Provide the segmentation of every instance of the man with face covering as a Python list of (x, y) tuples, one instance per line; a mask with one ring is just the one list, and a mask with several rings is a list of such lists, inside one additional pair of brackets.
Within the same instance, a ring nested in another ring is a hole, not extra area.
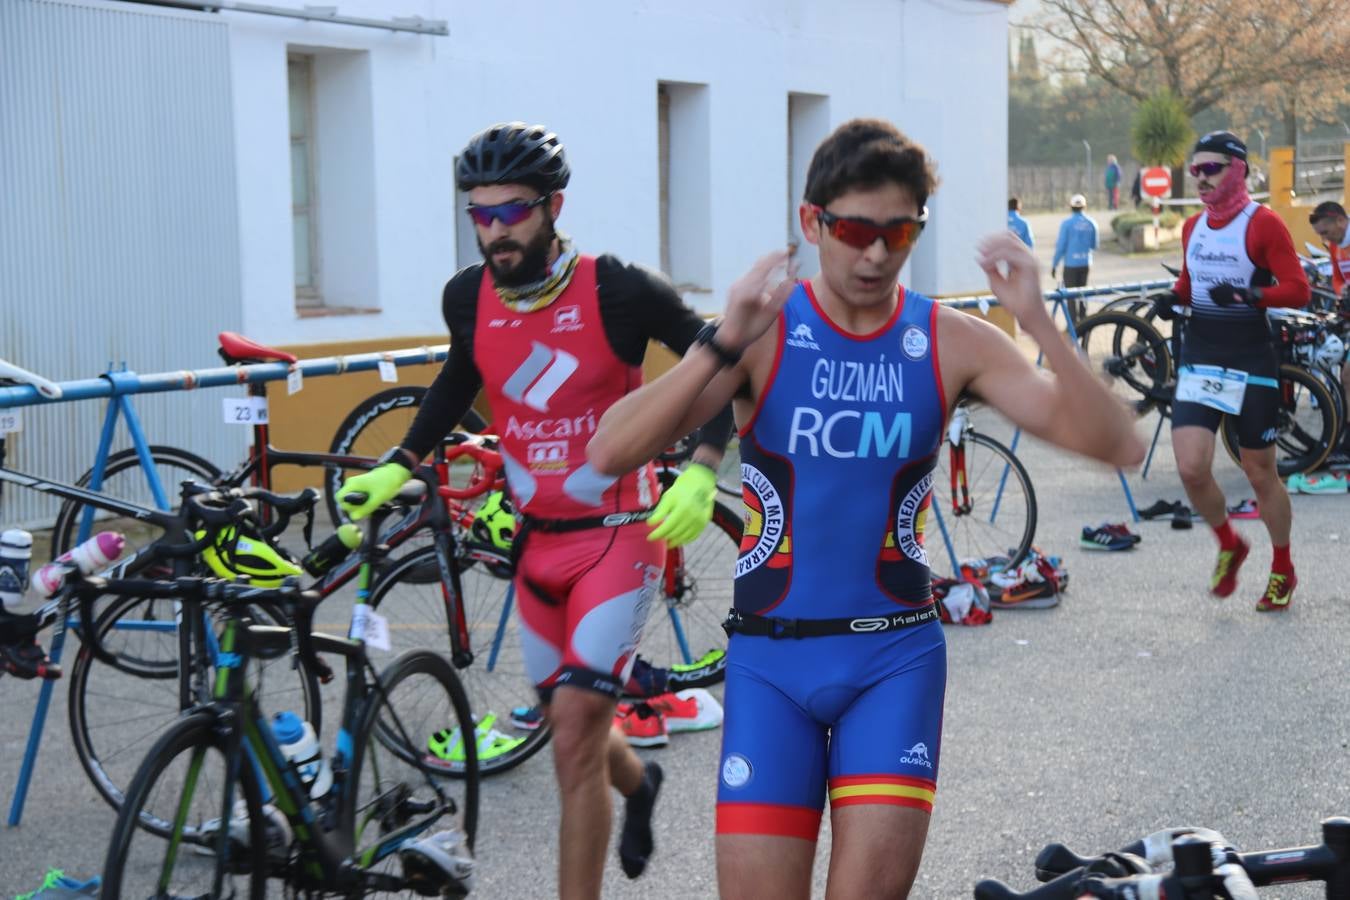
[(1212, 473), (1216, 431), (1224, 411), (1237, 413), (1241, 466), (1257, 497), (1260, 515), (1273, 543), (1273, 559), (1266, 588), (1256, 606), (1261, 611), (1287, 610), (1298, 581), (1290, 558), (1291, 504), (1276, 467), (1275, 443), (1279, 412), (1278, 353), (1264, 310), (1273, 307), (1299, 307), (1307, 304), (1311, 293), (1287, 227), (1277, 214), (1251, 200), (1246, 189), (1246, 145), (1232, 132), (1220, 131), (1203, 135), (1195, 146), (1190, 167), (1206, 210), (1189, 218), (1183, 225), (1184, 264), (1173, 289), (1156, 302), (1160, 317), (1173, 318), (1175, 304), (1190, 305), (1190, 316), (1184, 321), (1178, 383), (1172, 418), (1172, 442), (1179, 473), (1192, 507), (1213, 527), (1220, 549), (1209, 587), (1213, 596), (1226, 597), (1235, 591), (1239, 569), (1251, 546), (1234, 531), (1228, 518), (1225, 498)]

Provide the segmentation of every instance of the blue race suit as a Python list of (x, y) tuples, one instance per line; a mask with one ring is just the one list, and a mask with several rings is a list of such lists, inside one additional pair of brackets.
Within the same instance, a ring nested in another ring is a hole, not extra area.
[[(923, 538), (936, 453), (941, 445), (946, 408), (938, 368), (935, 334), (936, 305), (926, 297), (900, 289), (897, 313), (872, 335), (848, 335), (828, 320), (805, 281), (792, 293), (780, 318), (776, 364), (752, 420), (742, 430), (741, 454), (746, 523), (735, 587), (736, 610), (744, 615), (807, 620), (889, 616), (932, 608), (931, 578)], [(781, 835), (815, 841), (827, 790), (832, 805), (891, 804), (931, 811), (936, 781), (946, 669), (945, 638), (936, 618), (895, 631), (784, 638), (735, 633), (730, 640), (717, 833)]]

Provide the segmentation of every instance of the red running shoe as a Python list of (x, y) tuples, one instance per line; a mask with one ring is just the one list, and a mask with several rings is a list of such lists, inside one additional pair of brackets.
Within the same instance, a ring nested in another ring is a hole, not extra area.
[(1266, 590), (1256, 605), (1257, 611), (1282, 611), (1287, 610), (1292, 600), (1293, 593), (1298, 581), (1296, 575), (1292, 572), (1287, 574), (1283, 573), (1271, 572)]
[(1210, 583), (1210, 592), (1217, 597), (1228, 597), (1236, 589), (1238, 572), (1250, 551), (1250, 545), (1239, 538), (1239, 544), (1231, 550), (1220, 549)]
[(664, 746), (669, 743), (669, 732), (663, 714), (645, 703), (620, 704), (613, 723), (622, 731), (629, 745), (640, 747), (653, 747)]

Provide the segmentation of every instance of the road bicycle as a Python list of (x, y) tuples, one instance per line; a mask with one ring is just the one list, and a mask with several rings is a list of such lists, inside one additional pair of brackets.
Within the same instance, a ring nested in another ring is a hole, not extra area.
[[(209, 703), (193, 708), (162, 733), (135, 774), (114, 827), (104, 868), (103, 897), (265, 897), (267, 880), (279, 880), (292, 890), (333, 892), (349, 898), (408, 891), (437, 896), (448, 887), (444, 874), (412, 860), (396, 866), (393, 857), (440, 822), (472, 850), (478, 822), (478, 776), (474, 742), (460, 740), (457, 779), (447, 782), (428, 746), (472, 731), (472, 716), (462, 687), (447, 660), (427, 649), (404, 654), (377, 674), (365, 651), (370, 565), (365, 563), (348, 639), (313, 634), (311, 618), (322, 597), (292, 586), (271, 589), (198, 577), (146, 582), (88, 581), (74, 587), (85, 596), (156, 596), (177, 601), (192, 597), (222, 610), (219, 666)], [(254, 654), (274, 652), (279, 645), (289, 648), (299, 668), (317, 672), (329, 670), (319, 653), (346, 660), (346, 692), (331, 762), (332, 787), (316, 799), (297, 766), (282, 751), (247, 674)], [(249, 604), (260, 601), (283, 604), (292, 628), (260, 628), (249, 620)], [(377, 539), (379, 517), (375, 515), (370, 534)], [(161, 830), (167, 840), (152, 839)]]
[(1035, 858), (1035, 875), (1044, 885), (1022, 894), (993, 879), (980, 882), (974, 889), (975, 900), (1078, 900), (1081, 896), (1106, 900), (1142, 900), (1147, 897), (1180, 900), (1257, 900), (1257, 888), (1299, 882), (1324, 882), (1326, 900), (1350, 900), (1350, 817), (1332, 817), (1322, 821), (1322, 844), (1252, 852), (1239, 852), (1217, 831), (1193, 827), (1162, 829), (1115, 852), (1084, 858), (1059, 842), (1046, 845)]

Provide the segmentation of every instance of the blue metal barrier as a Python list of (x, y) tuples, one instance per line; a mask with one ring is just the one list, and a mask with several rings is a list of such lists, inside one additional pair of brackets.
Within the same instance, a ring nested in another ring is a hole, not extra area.
[(294, 370), (299, 370), (305, 378), (375, 370), (384, 361), (399, 366), (444, 362), (448, 353), (448, 344), (428, 347), (303, 360), (293, 364), (280, 362), (158, 373), (143, 375), (128, 371), (112, 372), (93, 378), (59, 383), (63, 396), (55, 400), (42, 396), (35, 387), (28, 385), (0, 387), (0, 409), (89, 399), (110, 398), (133, 394), (179, 391), (283, 380)]

